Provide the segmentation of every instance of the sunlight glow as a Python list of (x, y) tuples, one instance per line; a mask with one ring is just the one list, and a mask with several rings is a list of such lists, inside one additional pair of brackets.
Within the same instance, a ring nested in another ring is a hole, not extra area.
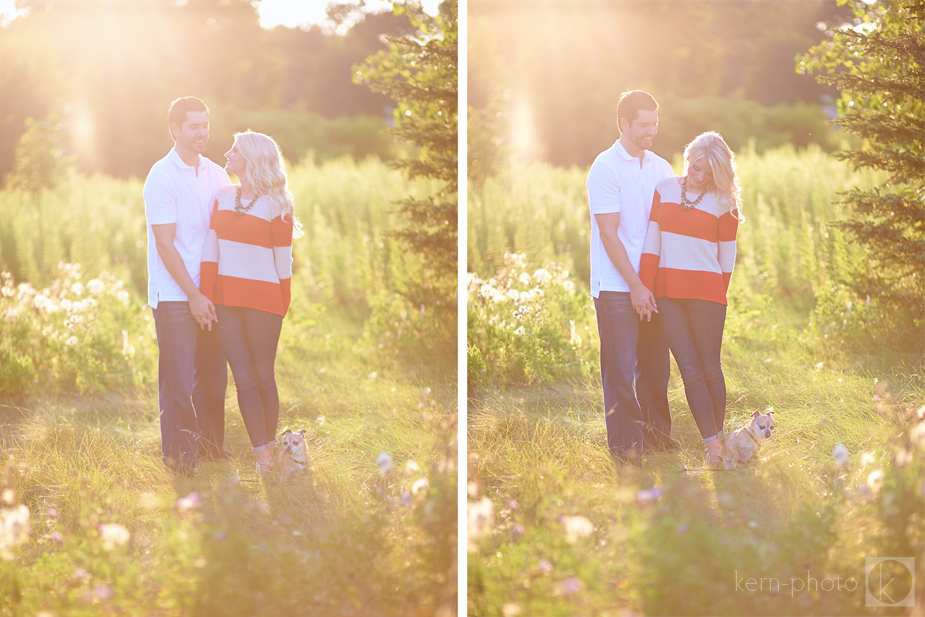
[[(290, 0), (262, 0), (258, 8), (261, 27), (268, 29), (281, 25), (288, 28), (319, 26), (332, 29), (334, 25), (328, 18), (326, 12), (327, 7), (334, 0), (305, 0), (301, 2), (294, 2)], [(387, 0), (350, 0), (350, 4), (361, 5), (364, 13), (375, 13), (391, 10), (392, 3)], [(430, 15), (436, 15), (441, 0), (422, 0), (422, 5), (426, 13)], [(337, 33), (342, 34), (352, 23), (345, 28), (338, 28)]]

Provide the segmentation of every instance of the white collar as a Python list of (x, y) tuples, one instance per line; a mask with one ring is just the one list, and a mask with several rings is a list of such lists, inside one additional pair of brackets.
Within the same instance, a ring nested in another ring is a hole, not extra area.
[[(627, 152), (620, 139), (617, 139), (612, 149), (622, 158), (627, 161), (638, 161), (639, 157), (632, 156)], [(644, 150), (643, 162), (644, 162), (650, 159), (651, 152), (647, 150)]]
[(198, 163), (197, 167), (192, 166), (185, 163), (175, 148), (172, 148), (168, 156), (178, 168), (191, 170), (196, 168), (201, 169), (205, 166), (205, 158), (201, 155), (197, 155), (198, 159)]

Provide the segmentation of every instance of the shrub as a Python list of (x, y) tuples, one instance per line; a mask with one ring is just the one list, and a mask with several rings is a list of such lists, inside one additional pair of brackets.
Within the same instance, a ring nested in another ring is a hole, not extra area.
[(469, 376), (469, 388), (497, 380), (533, 384), (571, 375), (588, 374), (597, 354), (594, 344), (596, 337), (592, 331), (594, 311), (589, 299), (572, 280), (561, 264), (553, 263), (539, 269), (532, 267), (523, 254), (505, 254), (503, 267), (490, 279), (484, 280), (474, 273), (468, 276), (468, 364), (475, 369)]

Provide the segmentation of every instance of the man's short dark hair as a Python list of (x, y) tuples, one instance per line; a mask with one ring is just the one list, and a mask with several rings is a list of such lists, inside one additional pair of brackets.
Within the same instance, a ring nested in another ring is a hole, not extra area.
[(653, 96), (642, 90), (624, 91), (620, 97), (617, 109), (618, 128), (620, 124), (620, 119), (625, 118), (631, 125), (638, 117), (639, 110), (652, 111), (658, 111), (658, 105)]
[(170, 131), (170, 125), (175, 124), (180, 128), (186, 120), (187, 112), (209, 112), (208, 108), (203, 101), (196, 97), (188, 96), (176, 99), (171, 104), (168, 113), (168, 129), (173, 137), (172, 131)]

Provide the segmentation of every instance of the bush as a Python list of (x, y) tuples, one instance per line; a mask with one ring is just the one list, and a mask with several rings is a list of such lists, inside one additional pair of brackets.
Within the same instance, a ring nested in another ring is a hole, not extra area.
[(151, 383), (156, 365), (156, 343), (153, 327), (153, 319), (148, 311), (140, 311), (131, 294), (123, 288), (123, 282), (109, 274), (84, 282), (78, 265), (61, 264), (59, 277), (46, 289), (36, 290), (27, 282), (14, 287), (10, 273), (2, 273), (3, 285), (0, 291), (0, 357), (4, 360), (0, 369), (0, 393), (21, 394), (49, 389), (86, 393), (112, 387)]
[(592, 329), (595, 322), (593, 308), (588, 297), (570, 278), (569, 273), (561, 264), (553, 263), (539, 269), (530, 266), (524, 254), (507, 254), (504, 258), (504, 265), (491, 279), (485, 280), (470, 273), (468, 284), (468, 365), (474, 369), (469, 376), (469, 387), (474, 388), (487, 382), (502, 381), (533, 384), (561, 377), (588, 374), (597, 357), (596, 336)]

